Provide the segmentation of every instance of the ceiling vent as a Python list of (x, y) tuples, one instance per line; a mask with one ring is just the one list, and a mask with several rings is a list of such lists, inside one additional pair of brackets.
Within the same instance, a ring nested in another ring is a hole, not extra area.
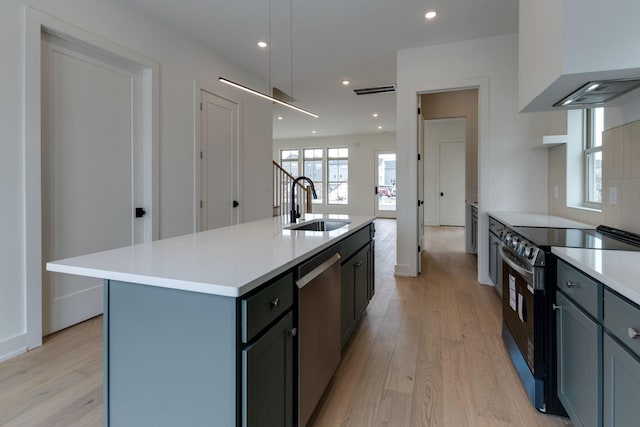
[(392, 92), (396, 92), (396, 86), (392, 84), (387, 85), (383, 85), (379, 86), (369, 87), (354, 89), (355, 95), (367, 95), (372, 94)]
[(566, 97), (554, 104), (554, 107), (581, 107), (604, 104), (612, 99), (635, 89), (640, 85), (640, 79), (626, 79), (622, 80), (590, 81)]

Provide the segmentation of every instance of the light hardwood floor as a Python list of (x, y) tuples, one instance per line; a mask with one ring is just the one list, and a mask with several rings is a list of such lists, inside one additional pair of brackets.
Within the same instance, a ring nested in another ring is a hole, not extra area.
[[(326, 426), (556, 426), (571, 425), (565, 419), (543, 415), (532, 409), (509, 361), (500, 337), (501, 317), (500, 299), (493, 288), (479, 285), (476, 280), (476, 257), (464, 253), (464, 231), (460, 228), (428, 228), (426, 251), (423, 256), (423, 275), (417, 278), (395, 277), (395, 220), (376, 220), (376, 295), (367, 310), (360, 325), (345, 348), (342, 362), (310, 423), (313, 427)], [(98, 317), (46, 338), (42, 347), (0, 364), (0, 426), (102, 426), (102, 318)]]

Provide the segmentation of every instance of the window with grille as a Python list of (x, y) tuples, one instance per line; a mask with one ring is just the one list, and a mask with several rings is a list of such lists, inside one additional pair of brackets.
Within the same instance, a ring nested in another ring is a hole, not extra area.
[(328, 148), (327, 153), (327, 203), (342, 205), (348, 204), (348, 164), (349, 148)]

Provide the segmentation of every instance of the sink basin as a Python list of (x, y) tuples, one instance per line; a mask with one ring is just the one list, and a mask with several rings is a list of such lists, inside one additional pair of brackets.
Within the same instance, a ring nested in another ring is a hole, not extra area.
[(346, 226), (351, 223), (350, 221), (338, 220), (326, 220), (318, 219), (320, 220), (315, 220), (298, 224), (291, 225), (284, 228), (290, 230), (313, 231), (330, 231), (338, 229), (342, 227)]

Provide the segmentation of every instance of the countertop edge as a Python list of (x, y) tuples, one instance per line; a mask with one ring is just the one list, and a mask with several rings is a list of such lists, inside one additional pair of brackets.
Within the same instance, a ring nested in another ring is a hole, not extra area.
[[(590, 276), (600, 282), (608, 288), (616, 292), (638, 305), (640, 305), (640, 288), (637, 290), (632, 289), (629, 285), (625, 284), (627, 277), (623, 279), (612, 277), (596, 270), (593, 266), (582, 261), (576, 258), (569, 253), (568, 249), (572, 252), (584, 254), (594, 253), (599, 251), (603, 253), (603, 250), (597, 249), (588, 249), (572, 248), (552, 247), (552, 253), (572, 266)], [(619, 255), (623, 254), (629, 257), (637, 257), (637, 273), (635, 277), (640, 277), (640, 253), (625, 251), (617, 251), (607, 250), (606, 253), (610, 255)], [(629, 276), (628, 281), (635, 280)]]
[(74, 260), (78, 257), (48, 262), (46, 266), (47, 271), (97, 278), (105, 280), (113, 280), (193, 292), (230, 297), (240, 297), (292, 268), (301, 262), (323, 251), (368, 226), (375, 221), (375, 217), (364, 215), (353, 215), (360, 218), (354, 226), (343, 233), (332, 237), (309, 250), (263, 273), (244, 282), (240, 281), (235, 286), (190, 280), (182, 280), (155, 274), (140, 274), (96, 267), (73, 265)]
[(567, 228), (590, 229), (595, 229), (596, 226), (571, 219), (563, 217), (541, 213), (521, 212), (499, 211), (489, 211), (487, 215), (501, 222), (505, 225), (511, 227)]

